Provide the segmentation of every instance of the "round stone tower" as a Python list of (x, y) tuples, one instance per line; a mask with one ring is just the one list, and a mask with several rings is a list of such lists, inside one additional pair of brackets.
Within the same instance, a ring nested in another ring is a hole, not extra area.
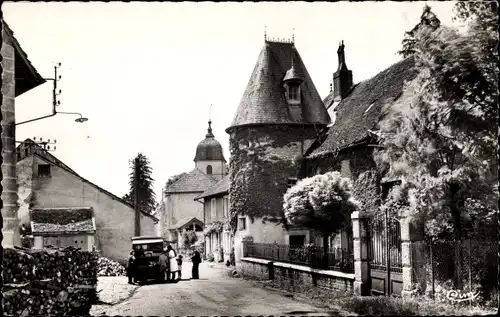
[(302, 158), (305, 152), (319, 136), (319, 132), (329, 123), (330, 119), (326, 109), (293, 43), (287, 42), (272, 42), (266, 40), (232, 123), (226, 130), (230, 137), (230, 208), (233, 224), (237, 226), (235, 237), (235, 249), (237, 262), (242, 255), (241, 239), (250, 235), (254, 242), (271, 243), (275, 242), (286, 243), (286, 233), (279, 221), (283, 216), (283, 196), (287, 190), (290, 179), (295, 179), (298, 175)]

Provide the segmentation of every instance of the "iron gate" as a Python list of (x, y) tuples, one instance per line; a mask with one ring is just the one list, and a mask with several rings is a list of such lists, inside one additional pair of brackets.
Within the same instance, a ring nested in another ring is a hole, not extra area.
[(370, 220), (370, 239), (369, 248), (370, 270), (371, 292), (374, 295), (392, 295), (390, 294), (400, 295), (402, 290), (402, 264), (401, 241), (401, 234), (400, 223), (398, 219), (389, 216), (387, 212), (375, 215)]

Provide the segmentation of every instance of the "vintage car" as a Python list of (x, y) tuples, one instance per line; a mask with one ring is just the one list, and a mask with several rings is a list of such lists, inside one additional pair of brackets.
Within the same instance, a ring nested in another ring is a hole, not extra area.
[(162, 237), (150, 236), (139, 236), (137, 237), (132, 237), (132, 246), (134, 251), (134, 255), (136, 259), (135, 263), (134, 278), (135, 282), (142, 283), (151, 280), (161, 281), (164, 278), (160, 272), (158, 261), (160, 255), (166, 246), (171, 243)]

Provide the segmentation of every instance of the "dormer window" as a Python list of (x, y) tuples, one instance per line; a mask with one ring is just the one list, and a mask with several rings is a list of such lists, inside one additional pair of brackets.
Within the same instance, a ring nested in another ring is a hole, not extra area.
[(301, 95), (300, 86), (303, 80), (301, 79), (292, 63), (292, 67), (287, 71), (283, 80), (286, 93), (286, 99), (289, 104), (297, 105), (301, 103)]
[(301, 103), (301, 98), (300, 83), (294, 82), (287, 82), (285, 85), (285, 91), (286, 99), (289, 104), (296, 105)]
[(289, 85), (288, 90), (288, 99), (291, 101), (299, 101), (298, 94), (299, 87), (296, 85)]

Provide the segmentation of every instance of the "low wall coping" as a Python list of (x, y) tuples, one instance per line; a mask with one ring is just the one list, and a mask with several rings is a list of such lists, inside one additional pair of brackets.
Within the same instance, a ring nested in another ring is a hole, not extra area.
[(354, 280), (355, 278), (355, 274), (346, 273), (330, 270), (323, 270), (315, 269), (305, 266), (287, 263), (279, 262), (275, 262), (272, 264), (276, 267), (289, 268), (294, 269), (299, 271), (308, 272), (324, 275), (328, 276), (332, 276), (341, 278)]
[(247, 262), (263, 264), (267, 265), (273, 261), (261, 259), (250, 257), (245, 257), (240, 259), (242, 260), (240, 261)]

